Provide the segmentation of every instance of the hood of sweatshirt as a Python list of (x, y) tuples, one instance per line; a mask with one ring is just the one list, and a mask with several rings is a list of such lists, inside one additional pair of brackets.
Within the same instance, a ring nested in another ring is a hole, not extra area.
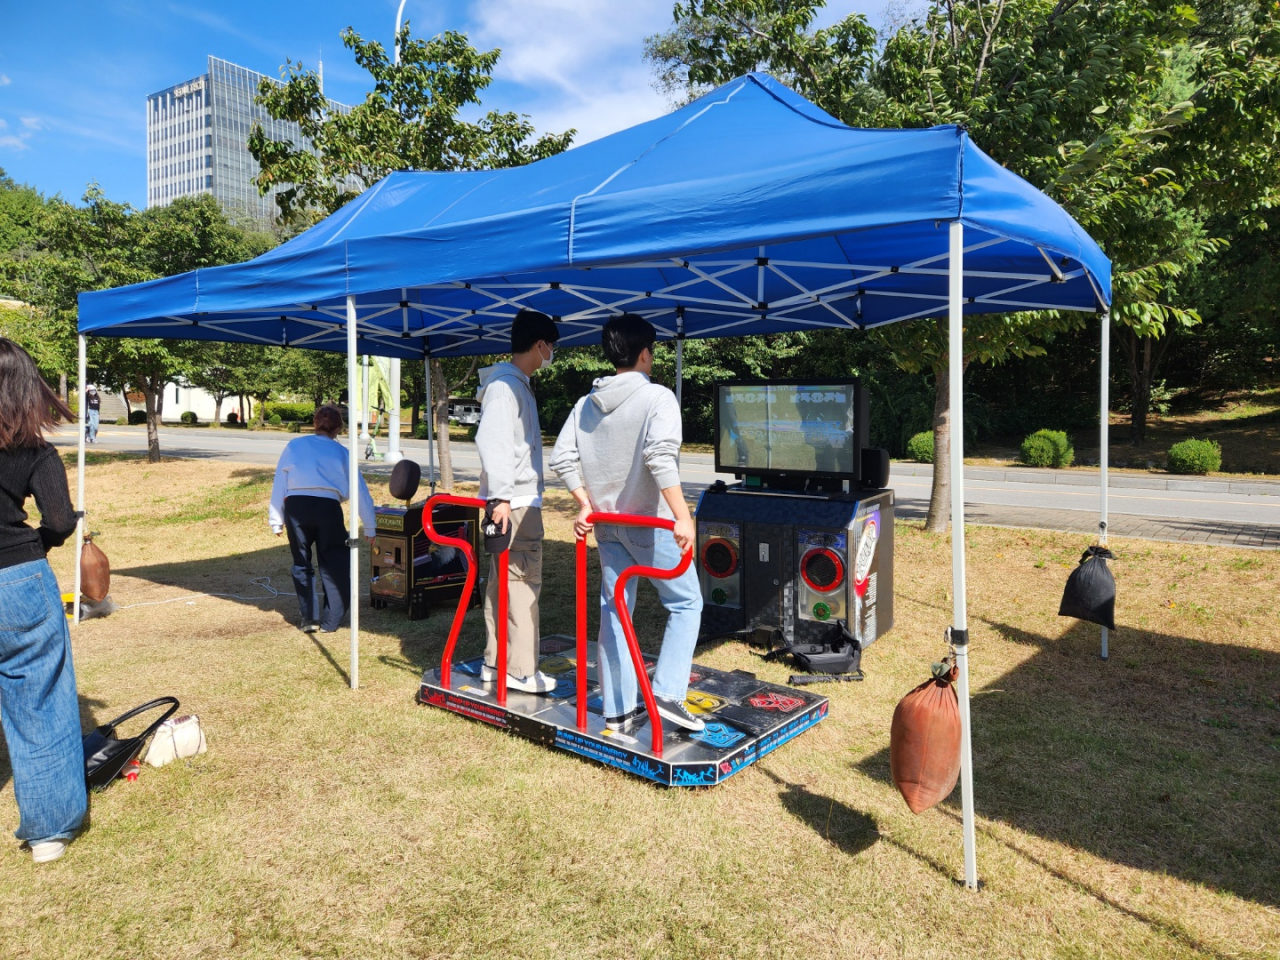
[(591, 400), (603, 413), (607, 414), (617, 409), (643, 387), (650, 382), (648, 377), (637, 371), (630, 371), (622, 374), (600, 378), (594, 381), (593, 388), (589, 396)]
[(479, 370), (479, 387), (476, 394), (477, 400), (483, 400), (485, 391), (489, 384), (498, 379), (509, 378), (514, 378), (528, 387), (530, 383), (529, 378), (513, 363), (505, 361)]

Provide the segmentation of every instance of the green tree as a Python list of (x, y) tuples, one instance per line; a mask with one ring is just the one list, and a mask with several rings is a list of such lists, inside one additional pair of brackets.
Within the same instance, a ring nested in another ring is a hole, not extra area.
[[(81, 291), (103, 289), (250, 258), (268, 248), (274, 242), (269, 235), (248, 233), (232, 225), (211, 195), (179, 199), (167, 206), (136, 213), (129, 205), (111, 202), (95, 184), (85, 194), (83, 207), (55, 200), (40, 223), (37, 248), (24, 263), (23, 286), (27, 300), (46, 312), (53, 321), (48, 349), (75, 357), (77, 297)], [(205, 346), (202, 342), (123, 338), (91, 338), (90, 364), (99, 380), (119, 387), (123, 394), (130, 386), (142, 392), (146, 404), (149, 460), (156, 462), (161, 458), (158, 433), (163, 411), (164, 386), (191, 375)]]
[[(274, 188), (282, 222), (301, 226), (336, 211), (351, 198), (395, 170), (465, 170), (517, 166), (562, 152), (570, 145), (574, 131), (537, 136), (527, 116), (494, 110), (473, 121), (462, 117), (481, 105), (481, 95), (489, 86), (501, 50), (478, 51), (461, 32), (447, 31), (428, 40), (412, 39), (407, 21), (396, 38), (401, 58), (396, 62), (378, 42), (365, 40), (350, 27), (341, 36), (373, 87), (348, 113), (334, 109), (323, 96), (317, 74), (290, 61), (283, 72), (283, 83), (263, 80), (257, 99), (275, 119), (295, 121), (314, 147), (310, 150), (288, 141), (274, 141), (255, 123), (248, 146), (261, 168), (255, 181), (264, 195)], [(435, 422), (442, 483), (448, 489), (454, 484), (448, 431), (448, 396), (468, 380), (475, 364), (463, 361), (465, 374), (433, 358), (432, 371)]]
[[(891, 34), (877, 55), (871, 31), (857, 13), (824, 30), (810, 29), (822, 0), (695, 0), (675, 7), (676, 27), (647, 45), (660, 81), (697, 87), (723, 82), (750, 68), (770, 69), (833, 115), (850, 124), (900, 126), (962, 123), (993, 157), (1060, 201), (1102, 245), (1115, 264), (1113, 317), (1139, 342), (1199, 321), (1195, 311), (1178, 300), (1177, 280), (1221, 245), (1203, 230), (1209, 204), (1241, 210), (1273, 200), (1276, 111), (1274, 6), (1257, 3), (1247, 15), (1227, 15), (1225, 6), (1203, 5), (1220, 16), (1216, 36), (1191, 37), (1200, 20), (1194, 8), (1169, 0), (1138, 4), (1122, 0), (940, 0)], [(949, 506), (947, 430), (946, 323), (918, 322), (884, 329), (877, 334), (903, 369), (935, 372), (935, 472), (928, 527), (945, 530)], [(1042, 354), (1044, 339), (1084, 322), (1081, 316), (1043, 313), (1030, 316), (970, 317), (966, 322), (965, 363)], [(1134, 383), (1137, 409), (1144, 410), (1153, 368), (1147, 352), (1137, 349)], [(1247, 114), (1243, 122), (1230, 121), (1232, 104)], [(1212, 149), (1199, 149), (1206, 135), (1216, 138)], [(1233, 177), (1234, 165), (1245, 167), (1248, 177)], [(1145, 421), (1135, 415), (1135, 439)]]

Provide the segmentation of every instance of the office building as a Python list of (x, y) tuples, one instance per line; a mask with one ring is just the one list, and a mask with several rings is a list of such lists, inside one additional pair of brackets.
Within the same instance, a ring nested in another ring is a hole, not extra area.
[[(274, 220), (278, 210), (272, 193), (261, 197), (252, 181), (259, 169), (246, 144), (255, 122), (261, 123), (269, 139), (289, 140), (310, 150), (296, 123), (274, 120), (254, 99), (265, 76), (210, 55), (207, 73), (147, 97), (147, 206), (166, 206), (178, 197), (212, 193), (231, 217), (266, 224)], [(346, 113), (350, 108), (329, 100), (330, 109)]]

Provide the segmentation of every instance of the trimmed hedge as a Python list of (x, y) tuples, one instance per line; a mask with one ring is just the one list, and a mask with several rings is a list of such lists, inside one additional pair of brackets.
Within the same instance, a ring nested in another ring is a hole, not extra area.
[(1177, 442), (1169, 448), (1167, 455), (1167, 468), (1169, 472), (1180, 474), (1197, 474), (1201, 475), (1220, 470), (1222, 462), (1220, 445), (1215, 441), (1193, 439)]
[(147, 423), (147, 415), (145, 410), (132, 410), (129, 414), (129, 419), (128, 421), (130, 425), (141, 425)]
[[(315, 404), (308, 402), (270, 402), (265, 405), (265, 410), (268, 422), (309, 422), (313, 420), (315, 411)], [(272, 419), (278, 416), (280, 421)]]
[(273, 426), (280, 426), (284, 423), (281, 414), (277, 413), (272, 413), (266, 422)]
[(934, 435), (932, 431), (923, 431), (912, 436), (907, 444), (906, 451), (908, 456), (915, 461), (923, 463), (933, 463), (935, 458)]
[(1074, 460), (1074, 448), (1065, 432), (1041, 429), (1025, 438), (1020, 448), (1020, 460), (1025, 464), (1036, 467), (1052, 467), (1056, 468), (1070, 466)]
[(198, 418), (195, 412), (191, 411), (185, 411), (180, 415), (180, 420), (183, 424), (194, 425), (199, 423)]

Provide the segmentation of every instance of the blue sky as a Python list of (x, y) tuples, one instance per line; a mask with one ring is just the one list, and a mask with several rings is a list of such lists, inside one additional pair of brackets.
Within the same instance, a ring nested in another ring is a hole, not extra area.
[[(12, 178), (77, 201), (90, 181), (97, 181), (112, 199), (145, 205), (145, 96), (205, 72), (210, 53), (274, 77), (288, 57), (313, 67), (323, 49), (326, 94), (349, 103), (363, 96), (362, 76), (338, 37), (348, 24), (364, 36), (391, 43), (398, 0), (280, 2), (235, 0), (176, 3), (135, 0), (0, 0), (0, 164)], [(416, 35), (461, 28), (478, 46), (504, 49), (484, 106), (529, 113), (539, 131), (578, 128), (577, 142), (585, 142), (662, 113), (668, 104), (651, 86), (651, 75), (641, 56), (641, 40), (670, 24), (671, 0), (410, 0), (404, 9)], [(855, 10), (869, 12), (876, 21), (885, 0), (831, 0), (824, 22)]]

